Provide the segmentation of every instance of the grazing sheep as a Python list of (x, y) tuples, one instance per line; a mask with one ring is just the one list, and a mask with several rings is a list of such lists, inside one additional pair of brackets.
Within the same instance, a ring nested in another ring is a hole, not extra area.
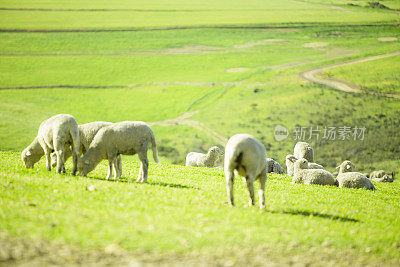
[(339, 173), (337, 177), (336, 178), (338, 186), (341, 188), (345, 187), (350, 188), (364, 188), (370, 190), (376, 190), (376, 189), (370, 180), (366, 177), (360, 173), (356, 172), (353, 172), (354, 168), (354, 166), (351, 162), (346, 160), (340, 165), (336, 168), (339, 168)]
[(320, 185), (335, 185), (335, 181), (332, 175), (332, 174), (325, 170), (319, 169), (309, 169), (308, 161), (306, 159), (302, 158), (298, 160), (297, 160), (294, 165), (294, 175), (291, 183), (317, 184)]
[(223, 151), (219, 148), (217, 146), (213, 146), (215, 147), (210, 148), (207, 154), (192, 152), (188, 153), (186, 157), (186, 166), (201, 167), (209, 167), (211, 168), (215, 166), (215, 163), (218, 159), (220, 155), (223, 155)]
[(70, 146), (73, 156), (73, 162), (72, 175), (76, 174), (80, 142), (78, 125), (73, 116), (66, 114), (58, 114), (41, 123), (39, 128), (37, 137), (34, 140), (22, 153), (21, 157), (27, 168), (33, 168), (34, 164), (39, 161), (42, 156), (46, 155), (46, 167), (49, 172), (51, 169), (51, 152), (55, 151), (57, 159), (57, 173), (65, 173), (64, 158), (64, 148)]
[(234, 206), (233, 186), (234, 182), (234, 171), (236, 170), (240, 176), (245, 177), (250, 199), (249, 205), (255, 205), (254, 194), (254, 181), (259, 178), (260, 184), (260, 188), (258, 192), (260, 209), (265, 208), (265, 197), (264, 193), (265, 189), (265, 185), (267, 178), (267, 169), (266, 152), (264, 146), (252, 136), (247, 134), (237, 134), (230, 138), (227, 143), (225, 150), (225, 154), (224, 169), (226, 180), (228, 199), (229, 205)]
[(375, 182), (392, 182), (394, 181), (394, 177), (395, 175), (393, 171), (391, 174), (392, 175), (386, 174), (384, 170), (380, 170), (378, 171), (374, 171), (370, 173), (369, 178), (371, 180)]
[(121, 169), (115, 166), (117, 157), (122, 154), (127, 155), (131, 155), (138, 154), (139, 158), (141, 161), (141, 165), (137, 182), (146, 182), (148, 174), (148, 164), (147, 152), (149, 144), (151, 144), (155, 162), (158, 162), (157, 149), (154, 134), (150, 127), (146, 123), (139, 121), (125, 121), (106, 126), (100, 129), (95, 136), (86, 153), (78, 160), (78, 168), (80, 175), (85, 176), (97, 166), (101, 160), (108, 159), (109, 163), (109, 174), (112, 170), (112, 167), (118, 171), (115, 175), (114, 179), (119, 179), (121, 173)]
[[(287, 168), (287, 175), (289, 176), (293, 176), (294, 172), (294, 164), (298, 159), (293, 155), (287, 155), (286, 157), (286, 161), (285, 161)], [(310, 162), (312, 163), (308, 163), (308, 168), (311, 169), (323, 169), (325, 168), (321, 165), (316, 163)]]
[[(85, 154), (98, 131), (103, 127), (112, 125), (114, 123), (108, 122), (96, 121), (98, 122), (93, 122), (85, 124), (79, 125), (80, 147), (79, 156)], [(122, 164), (121, 155), (118, 155), (115, 164), (113, 164), (115, 176), (119, 172), (121, 172)], [(64, 163), (72, 154), (72, 150), (68, 147), (64, 147)], [(57, 158), (55, 153), (51, 153), (52, 161), (53, 168), (57, 163)], [(112, 178), (113, 174), (112, 170), (109, 169), (109, 172), (107, 176), (107, 180)]]
[(294, 148), (294, 155), (297, 159), (304, 158), (309, 162), (314, 162), (314, 156), (312, 147), (307, 143), (305, 142), (297, 142)]
[(268, 171), (266, 172), (271, 173), (273, 173), (284, 174), (285, 172), (278, 162), (277, 162), (271, 158), (267, 158)]

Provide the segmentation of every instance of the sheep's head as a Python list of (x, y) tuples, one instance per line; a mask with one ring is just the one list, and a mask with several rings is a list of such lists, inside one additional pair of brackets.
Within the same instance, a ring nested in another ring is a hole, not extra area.
[(306, 159), (302, 158), (301, 158), (296, 161), (294, 167), (295, 165), (295, 169), (308, 169), (308, 161)]
[(290, 161), (290, 162), (294, 163), (298, 160), (297, 159), (294, 155), (287, 155), (286, 157), (286, 161)]
[(219, 147), (215, 146), (211, 148), (210, 148), (209, 152), (210, 154), (219, 155), (223, 155), (224, 153)]
[(343, 163), (336, 167), (336, 169), (339, 169), (339, 173), (343, 173), (350, 172), (354, 171), (355, 167), (356, 166), (349, 161), (347, 160), (343, 162)]
[(91, 165), (89, 159), (80, 158), (78, 159), (77, 168), (78, 172), (79, 170), (79, 175), (82, 176), (86, 176), (91, 170)]
[(35, 158), (31, 149), (28, 148), (24, 150), (21, 155), (21, 158), (25, 165), (25, 167), (29, 169), (29, 168), (33, 169), (34, 164), (36, 163)]

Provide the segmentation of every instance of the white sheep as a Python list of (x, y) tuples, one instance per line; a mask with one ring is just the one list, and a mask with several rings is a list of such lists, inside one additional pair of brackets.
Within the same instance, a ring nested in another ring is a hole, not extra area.
[(227, 143), (225, 150), (225, 154), (224, 169), (226, 180), (228, 198), (228, 202), (232, 207), (234, 204), (233, 188), (234, 180), (234, 171), (236, 170), (238, 174), (245, 178), (249, 194), (250, 200), (249, 205), (255, 205), (254, 194), (254, 181), (259, 178), (260, 184), (260, 188), (258, 192), (259, 198), (259, 204), (261, 209), (265, 208), (265, 197), (264, 193), (265, 189), (265, 185), (267, 178), (267, 169), (266, 152), (264, 146), (252, 136), (247, 134), (237, 134), (230, 138)]
[(115, 166), (118, 155), (131, 155), (138, 154), (141, 164), (137, 182), (147, 182), (148, 170), (148, 164), (147, 152), (149, 144), (151, 144), (153, 155), (155, 162), (158, 162), (157, 148), (154, 134), (150, 127), (145, 123), (140, 121), (125, 121), (106, 126), (100, 129), (95, 136), (87, 151), (78, 161), (78, 169), (80, 175), (85, 176), (97, 166), (101, 160), (108, 159), (109, 163), (109, 173), (112, 167), (117, 170), (119, 170), (115, 175), (114, 179), (119, 179), (122, 170)]
[(305, 142), (297, 142), (294, 148), (294, 155), (297, 159), (304, 158), (309, 162), (314, 162), (314, 156), (312, 147), (307, 143)]
[(320, 185), (335, 185), (335, 181), (332, 175), (332, 174), (325, 170), (321, 169), (309, 169), (308, 161), (306, 159), (302, 158), (296, 161), (294, 165), (294, 175), (291, 183), (317, 184)]
[[(286, 157), (286, 161), (285, 161), (287, 168), (287, 175), (289, 176), (293, 176), (294, 172), (294, 164), (298, 159), (293, 155), (287, 155)], [(321, 165), (313, 162), (309, 163), (311, 162), (308, 163), (308, 168), (311, 169), (323, 169), (325, 168)]]
[(286, 156), (285, 165), (286, 163), (287, 171), (287, 175), (289, 176), (293, 176), (294, 170), (294, 164), (297, 160), (297, 158), (293, 155), (290, 154)]
[(370, 180), (366, 177), (360, 173), (356, 172), (353, 172), (353, 171), (355, 167), (354, 166), (351, 162), (346, 160), (342, 164), (337, 167), (339, 169), (339, 173), (337, 177), (336, 178), (338, 186), (341, 188), (345, 187), (350, 188), (364, 188), (370, 190), (376, 190), (376, 189)]
[(368, 178), (373, 181), (376, 182), (392, 182), (394, 181), (394, 177), (395, 175), (393, 171), (391, 174), (392, 175), (386, 174), (384, 170), (377, 170), (379, 171), (375, 171), (371, 172)]
[(186, 157), (186, 166), (203, 167), (211, 167), (211, 168), (215, 166), (215, 163), (218, 159), (220, 155), (223, 155), (223, 151), (219, 148), (216, 146), (210, 148), (207, 154), (192, 152), (188, 153)]
[[(85, 154), (98, 131), (103, 127), (112, 125), (114, 123), (108, 122), (99, 121), (83, 124), (78, 126), (79, 130), (80, 142), (80, 149), (79, 156)], [(121, 172), (122, 164), (121, 155), (118, 155), (115, 164), (113, 164), (115, 176), (119, 172)], [(67, 146), (64, 150), (64, 163), (72, 154), (72, 150)], [(51, 153), (52, 161), (53, 168), (57, 163), (57, 158), (55, 153)], [(109, 172), (106, 179), (111, 179), (113, 175), (113, 171), (109, 169)]]
[(73, 157), (73, 162), (72, 175), (76, 174), (80, 142), (78, 125), (73, 116), (66, 114), (58, 114), (41, 123), (39, 128), (37, 137), (34, 140), (22, 153), (21, 157), (27, 168), (33, 168), (34, 164), (39, 161), (42, 156), (46, 155), (46, 167), (49, 172), (51, 169), (51, 153), (55, 151), (57, 159), (57, 173), (65, 173), (64, 158), (64, 148), (70, 145)]
[(266, 161), (267, 159), (268, 168), (267, 172), (270, 173), (284, 174), (285, 172), (278, 162), (271, 158), (267, 158)]

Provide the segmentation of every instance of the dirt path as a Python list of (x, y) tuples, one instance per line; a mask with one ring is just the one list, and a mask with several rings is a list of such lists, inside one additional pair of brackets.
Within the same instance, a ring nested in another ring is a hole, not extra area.
[(334, 89), (346, 92), (357, 93), (365, 93), (373, 95), (377, 95), (392, 98), (400, 99), (400, 95), (383, 93), (378, 94), (373, 92), (362, 91), (359, 85), (353, 84), (347, 81), (335, 78), (329, 78), (331, 79), (321, 77), (322, 72), (329, 69), (339, 66), (350, 65), (348, 64), (358, 63), (376, 60), (384, 58), (389, 57), (400, 55), (400, 51), (381, 55), (367, 57), (333, 64), (309, 70), (299, 73), (299, 76), (303, 79), (312, 82), (327, 86)]
[(194, 112), (187, 112), (180, 116), (176, 118), (163, 121), (149, 123), (150, 126), (154, 125), (163, 126), (187, 125), (197, 129), (203, 132), (209, 136), (219, 144), (224, 147), (228, 139), (223, 136), (212, 129), (203, 123), (199, 121), (193, 120), (188, 119), (199, 112), (200, 111), (196, 111)]

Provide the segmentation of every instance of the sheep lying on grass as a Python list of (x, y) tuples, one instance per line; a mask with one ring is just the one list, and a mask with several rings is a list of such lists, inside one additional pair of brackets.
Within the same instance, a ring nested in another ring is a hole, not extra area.
[[(80, 142), (80, 155), (85, 154), (98, 131), (103, 127), (112, 125), (114, 123), (98, 121), (80, 125), (78, 126), (79, 130)], [(121, 155), (118, 155), (115, 164), (113, 164), (113, 170), (109, 170), (107, 177), (107, 179), (111, 179), (113, 175), (113, 171), (116, 177), (117, 172), (121, 172), (122, 166)], [(67, 146), (64, 150), (64, 163), (72, 154), (72, 150)], [(53, 168), (57, 163), (57, 158), (55, 153), (51, 153), (52, 161)]]
[(294, 175), (291, 183), (317, 184), (322, 185), (335, 185), (335, 181), (332, 175), (332, 174), (327, 171), (320, 169), (309, 169), (308, 162), (306, 159), (302, 158), (298, 160), (297, 160), (294, 165)]
[(391, 174), (392, 175), (386, 174), (384, 170), (380, 170), (378, 171), (374, 171), (370, 173), (368, 178), (373, 181), (376, 182), (392, 182), (394, 181), (394, 177), (395, 175), (393, 171)]
[(210, 148), (207, 154), (192, 152), (188, 153), (186, 157), (186, 166), (203, 167), (211, 167), (211, 168), (215, 166), (215, 163), (218, 159), (220, 155), (223, 155), (223, 151), (219, 148), (217, 146), (213, 146), (215, 147)]
[(106, 126), (100, 129), (95, 136), (86, 153), (78, 160), (78, 168), (80, 175), (85, 176), (97, 166), (101, 160), (108, 159), (109, 163), (109, 174), (111, 171), (112, 165), (117, 171), (114, 178), (119, 179), (122, 170), (116, 166), (116, 160), (118, 156), (122, 154), (127, 155), (132, 155), (137, 154), (141, 162), (141, 165), (137, 182), (146, 182), (148, 174), (148, 164), (147, 151), (150, 143), (152, 147), (153, 157), (156, 163), (158, 161), (157, 148), (153, 131), (151, 129), (146, 123), (138, 121), (125, 121)]
[(297, 142), (294, 148), (294, 155), (297, 159), (304, 158), (309, 162), (314, 162), (314, 155), (312, 147), (309, 144), (305, 142)]
[(286, 158), (285, 162), (287, 169), (287, 175), (289, 176), (293, 176), (294, 168), (294, 164), (297, 160), (297, 158), (293, 155), (287, 155)]
[(270, 158), (265, 159), (267, 160), (268, 169), (267, 172), (270, 173), (284, 174), (285, 173), (284, 169), (280, 166), (280, 164), (271, 158)]
[[(287, 168), (287, 175), (289, 176), (293, 176), (294, 172), (294, 164), (298, 159), (293, 155), (287, 155), (286, 157), (286, 161), (285, 161)], [(310, 162), (312, 163), (308, 163), (308, 168), (311, 169), (323, 169), (325, 168), (321, 165), (316, 163)]]
[(265, 189), (265, 185), (267, 178), (267, 169), (266, 154), (264, 146), (252, 136), (247, 134), (237, 134), (230, 138), (227, 143), (225, 150), (225, 155), (224, 168), (227, 186), (228, 202), (232, 207), (234, 204), (233, 188), (234, 180), (234, 171), (236, 170), (238, 174), (245, 178), (249, 194), (250, 200), (249, 205), (255, 205), (254, 194), (254, 181), (259, 178), (260, 184), (260, 188), (258, 192), (260, 209), (265, 208), (265, 197), (264, 193)]
[(76, 174), (80, 142), (79, 135), (78, 125), (73, 116), (66, 114), (60, 114), (50, 118), (47, 120), (41, 123), (37, 136), (34, 140), (22, 153), (21, 157), (27, 168), (33, 168), (34, 164), (39, 161), (42, 156), (46, 155), (46, 167), (49, 172), (51, 169), (51, 152), (54, 150), (57, 158), (57, 173), (65, 173), (64, 158), (64, 148), (71, 146), (71, 152), (73, 156), (73, 162), (72, 175)]
[(354, 168), (355, 168), (353, 164), (349, 161), (346, 160), (340, 165), (336, 168), (339, 168), (339, 173), (337, 177), (336, 178), (337, 182), (336, 182), (339, 187), (341, 188), (345, 187), (350, 188), (364, 188), (370, 190), (376, 190), (376, 189), (370, 180), (366, 177), (360, 173), (356, 172), (353, 172)]

